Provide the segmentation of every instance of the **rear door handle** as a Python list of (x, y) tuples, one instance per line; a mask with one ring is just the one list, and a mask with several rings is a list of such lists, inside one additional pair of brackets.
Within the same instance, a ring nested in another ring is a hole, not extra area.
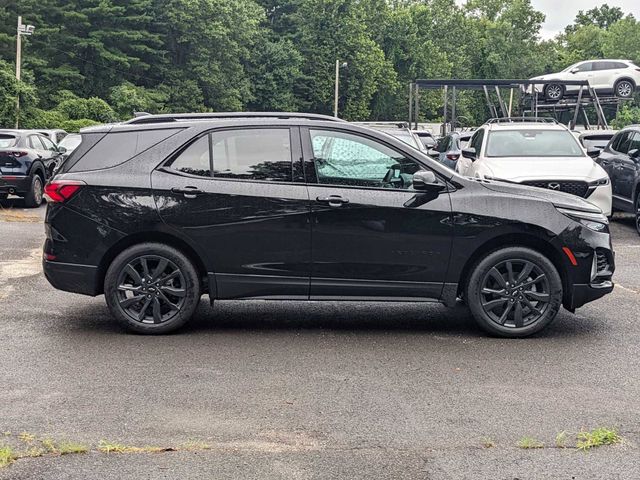
[(196, 198), (197, 195), (202, 194), (205, 192), (201, 190), (196, 187), (191, 186), (187, 186), (183, 188), (181, 188), (175, 187), (171, 189), (172, 192), (178, 194), (183, 194), (185, 198), (190, 198), (188, 199)]
[(349, 199), (341, 196), (342, 195), (330, 195), (325, 197), (318, 196), (316, 199), (318, 202), (328, 204), (330, 207), (337, 208), (349, 203)]

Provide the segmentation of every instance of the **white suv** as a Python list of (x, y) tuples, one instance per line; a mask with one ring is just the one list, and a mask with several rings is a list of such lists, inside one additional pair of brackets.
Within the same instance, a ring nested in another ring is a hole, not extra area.
[(604, 60), (589, 60), (576, 63), (557, 73), (553, 73), (532, 78), (531, 80), (546, 82), (535, 87), (538, 92), (543, 94), (548, 101), (559, 101), (567, 94), (576, 94), (581, 87), (577, 85), (564, 85), (554, 82), (568, 80), (587, 80), (596, 91), (604, 93), (610, 93), (621, 98), (631, 98), (636, 89), (640, 84), (640, 67), (628, 60), (608, 59)]
[(462, 150), (462, 158), (456, 163), (456, 171), (465, 176), (518, 183), (531, 186), (556, 190), (579, 196), (599, 207), (606, 216), (611, 215), (612, 199), (611, 185), (608, 175), (590, 156), (598, 153), (599, 149), (590, 148), (586, 151), (571, 132), (565, 126), (542, 119), (492, 119), (477, 130), (471, 140), (468, 148)]

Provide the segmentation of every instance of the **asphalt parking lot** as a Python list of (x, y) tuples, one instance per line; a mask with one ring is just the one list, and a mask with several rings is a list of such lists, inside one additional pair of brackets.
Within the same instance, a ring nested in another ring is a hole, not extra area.
[[(525, 341), (488, 338), (474, 325), (463, 306), (453, 310), (437, 305), (411, 304), (220, 302), (212, 307), (203, 299), (195, 321), (178, 334), (154, 338), (124, 333), (110, 318), (102, 297), (92, 298), (55, 291), (42, 277), (40, 263), (44, 208), (24, 211), (17, 202), (13, 208), (0, 210), (0, 378), (0, 443), (27, 450), (30, 436), (83, 443), (91, 447), (90, 453), (23, 458), (0, 470), (0, 479), (109, 479), (264, 478), (587, 479), (640, 479), (640, 241), (630, 216), (618, 217), (612, 226), (617, 265), (615, 293), (579, 310), (575, 316), (563, 310), (553, 327)], [(625, 442), (584, 452), (555, 446), (556, 434), (602, 426), (617, 428)], [(100, 442), (162, 447), (162, 452), (100, 453)], [(516, 444), (525, 436), (544, 442), (545, 449), (522, 449)]]

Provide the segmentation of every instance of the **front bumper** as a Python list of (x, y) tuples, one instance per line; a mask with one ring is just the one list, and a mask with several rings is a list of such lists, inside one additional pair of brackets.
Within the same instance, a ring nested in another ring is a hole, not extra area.
[(565, 309), (572, 311), (581, 307), (587, 303), (598, 299), (612, 292), (614, 288), (614, 285), (612, 281), (605, 281), (599, 284), (578, 284), (573, 286), (569, 301), (565, 301)]
[(98, 267), (94, 266), (56, 262), (43, 259), (43, 270), (46, 278), (52, 286), (59, 290), (93, 296), (100, 294), (100, 281), (98, 273)]

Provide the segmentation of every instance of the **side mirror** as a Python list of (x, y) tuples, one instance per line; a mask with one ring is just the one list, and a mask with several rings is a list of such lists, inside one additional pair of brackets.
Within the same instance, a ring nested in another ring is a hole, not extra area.
[(469, 147), (467, 148), (463, 148), (462, 151), (462, 156), (469, 159), (473, 161), (475, 161), (477, 157), (477, 153), (475, 148), (473, 147)]
[(633, 149), (628, 152), (628, 156), (631, 158), (636, 159), (640, 158), (640, 149)]
[(412, 185), (415, 190), (427, 190), (434, 189), (439, 190), (444, 188), (443, 184), (439, 182), (436, 176), (433, 171), (427, 170), (423, 170), (416, 172), (413, 176), (413, 183)]
[(599, 157), (598, 156), (600, 155), (601, 151), (601, 149), (594, 147), (588, 147), (587, 150), (587, 155), (594, 159)]
[(58, 152), (62, 154), (66, 153), (67, 151), (67, 149), (66, 148), (62, 146), (58, 146), (57, 149)]
[(574, 74), (578, 73), (579, 69), (577, 67), (570, 70), (571, 75), (572, 74)]

